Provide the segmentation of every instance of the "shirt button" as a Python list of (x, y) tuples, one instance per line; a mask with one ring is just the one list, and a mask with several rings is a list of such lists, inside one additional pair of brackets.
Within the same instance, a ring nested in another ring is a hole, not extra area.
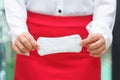
[(60, 9), (59, 8), (58, 13), (62, 13), (62, 10)]

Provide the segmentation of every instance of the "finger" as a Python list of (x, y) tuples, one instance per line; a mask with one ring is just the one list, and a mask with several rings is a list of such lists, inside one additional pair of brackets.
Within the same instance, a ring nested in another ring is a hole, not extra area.
[(24, 46), (20, 41), (17, 41), (16, 40), (15, 45), (20, 51), (20, 52), (24, 53), (28, 53), (29, 51), (29, 49)]
[(31, 34), (27, 33), (26, 35), (25, 33), (25, 36), (29, 41), (32, 46), (33, 49), (39, 48), (39, 46), (36, 41)]
[(102, 46), (96, 49), (88, 49), (88, 51), (89, 51), (91, 55), (96, 55), (101, 54), (101, 52), (105, 49), (107, 48), (104, 46)]
[(83, 46), (87, 46), (87, 45), (96, 41), (100, 39), (97, 37), (94, 36), (96, 35), (92, 35), (87, 38), (81, 41), (81, 45)]
[(18, 54), (23, 55), (29, 56), (31, 54), (27, 53), (24, 53), (19, 50), (16, 46), (13, 46), (14, 51)]
[(99, 48), (103, 45), (105, 45), (105, 41), (101, 39), (91, 44), (87, 45), (87, 48), (90, 49), (95, 49)]
[(30, 50), (31, 50), (35, 47), (32, 46), (31, 40), (32, 38), (28, 35), (24, 34), (26, 35), (22, 35), (24, 36), (26, 40), (25, 47), (26, 47)]
[(90, 56), (96, 57), (100, 57), (104, 55), (106, 51), (106, 49), (104, 49), (100, 54), (96, 55), (92, 55)]
[(19, 54), (22, 53), (14, 44), (13, 47), (12, 47), (15, 52)]
[(20, 37), (22, 38), (19, 38), (20, 43), (30, 51), (32, 49), (32, 45), (30, 43), (25, 37)]

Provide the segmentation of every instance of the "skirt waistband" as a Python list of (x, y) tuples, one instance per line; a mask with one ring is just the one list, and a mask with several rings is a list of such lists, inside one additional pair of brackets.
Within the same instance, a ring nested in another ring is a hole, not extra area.
[(62, 27), (62, 26), (66, 25), (66, 27), (69, 26), (73, 26), (77, 25), (86, 24), (92, 20), (92, 15), (80, 16), (55, 16), (42, 14), (31, 12), (29, 11), (27, 12), (29, 17), (28, 16), (29, 20), (30, 20), (35, 23), (39, 25), (40, 24), (42, 23), (40, 22), (45, 23), (47, 22), (48, 25), (53, 25), (53, 26), (57, 24), (58, 25)]

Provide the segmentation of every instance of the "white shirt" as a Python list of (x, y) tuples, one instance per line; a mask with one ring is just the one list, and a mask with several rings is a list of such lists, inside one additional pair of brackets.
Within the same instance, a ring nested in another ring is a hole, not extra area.
[[(116, 4), (116, 0), (5, 0), (4, 5), (5, 3), (6, 18), (10, 29), (11, 39), (13, 43), (18, 35), (23, 32), (28, 32), (26, 23), (27, 13), (26, 15), (27, 10), (38, 13), (51, 15), (58, 16), (76, 16), (81, 15), (79, 16), (86, 15), (93, 15), (93, 20), (87, 25), (87, 29), (90, 35), (91, 34), (98, 33), (102, 34), (105, 39), (107, 48), (111, 45), (112, 41), (112, 31), (115, 19)], [(58, 11), (61, 10), (61, 13)]]

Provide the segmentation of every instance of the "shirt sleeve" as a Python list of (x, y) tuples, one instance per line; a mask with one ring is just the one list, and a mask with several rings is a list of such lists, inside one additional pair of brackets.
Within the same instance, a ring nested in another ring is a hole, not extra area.
[(28, 32), (26, 22), (27, 12), (26, 11), (25, 0), (4, 0), (5, 12), (8, 25), (9, 29), (9, 32), (12, 43), (14, 43), (14, 42), (18, 35), (22, 33), (23, 32)]
[(89, 33), (89, 34), (93, 34), (98, 33), (102, 34), (105, 40), (107, 49), (108, 49), (112, 42), (112, 32), (115, 21), (116, 9), (116, 0), (94, 0), (94, 4), (93, 15), (93, 20), (87, 25), (87, 29)]

